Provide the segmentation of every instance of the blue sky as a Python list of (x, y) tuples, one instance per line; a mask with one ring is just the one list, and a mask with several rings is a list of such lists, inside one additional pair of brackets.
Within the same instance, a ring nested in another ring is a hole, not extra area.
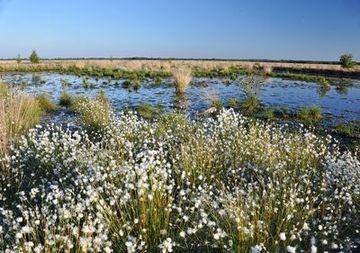
[(116, 0), (0, 0), (0, 58), (14, 57), (18, 54), (27, 57), (32, 49), (36, 49), (41, 57), (128, 57), (132, 56), (155, 57), (229, 58), (303, 59), (308, 60), (337, 60), (341, 53), (352, 53), (356, 60), (360, 60), (360, 0)]

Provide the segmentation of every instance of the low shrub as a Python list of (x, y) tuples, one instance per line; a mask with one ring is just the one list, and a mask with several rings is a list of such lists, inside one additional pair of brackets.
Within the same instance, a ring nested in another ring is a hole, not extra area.
[(344, 54), (340, 56), (340, 63), (343, 68), (345, 68), (349, 69), (353, 68), (356, 64), (353, 60), (353, 58), (352, 54)]

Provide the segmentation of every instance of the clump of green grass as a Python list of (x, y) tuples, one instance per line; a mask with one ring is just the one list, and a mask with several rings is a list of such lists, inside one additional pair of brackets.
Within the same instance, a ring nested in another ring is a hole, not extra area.
[(56, 106), (53, 102), (48, 94), (40, 94), (42, 95), (37, 95), (35, 98), (39, 104), (40, 108), (45, 112), (48, 113), (56, 110)]
[(95, 85), (90, 82), (88, 78), (84, 78), (83, 81), (83, 87), (86, 89), (91, 89), (95, 88)]
[(130, 91), (135, 90), (135, 91), (139, 89), (141, 87), (141, 83), (139, 79), (136, 78), (131, 80), (126, 80), (122, 83), (122, 87), (128, 89)]
[(70, 82), (64, 79), (61, 79), (60, 82), (63, 89), (67, 88), (72, 84)]
[(229, 97), (228, 100), (228, 106), (232, 108), (237, 108), (239, 105), (239, 101), (234, 97)]
[(331, 88), (330, 82), (324, 77), (320, 77), (318, 83), (319, 81), (319, 83), (323, 89), (328, 90), (332, 89)]
[(126, 80), (122, 83), (122, 87), (125, 88), (130, 88), (132, 85), (130, 80)]
[(184, 94), (192, 79), (191, 70), (187, 68), (183, 67), (178, 67), (180, 68), (174, 68), (172, 72), (175, 83), (176, 92), (179, 94)]
[(334, 129), (339, 133), (346, 134), (344, 135), (352, 136), (354, 132), (354, 127), (350, 125), (346, 124), (340, 124), (336, 126), (335, 127)]
[(156, 106), (153, 106), (147, 103), (143, 103), (138, 106), (137, 111), (140, 116), (145, 119), (153, 119), (160, 115), (162, 111), (162, 109), (160, 105)]
[(334, 130), (338, 133), (346, 135), (350, 137), (359, 137), (360, 135), (360, 121), (357, 121), (353, 122), (349, 122), (345, 124), (339, 124), (334, 127)]
[(258, 97), (253, 95), (251, 96), (249, 96), (242, 101), (241, 106), (241, 111), (245, 114), (250, 114), (254, 113), (258, 111), (260, 107), (260, 102)]
[(157, 76), (156, 75), (154, 82), (155, 85), (159, 85), (163, 82), (162, 81), (161, 77)]
[(141, 86), (141, 83), (139, 79), (136, 79), (132, 80), (132, 86), (134, 90), (138, 90)]
[(305, 123), (309, 125), (313, 125), (318, 124), (322, 117), (321, 113), (321, 109), (318, 107), (314, 106), (312, 107), (305, 107), (300, 110), (298, 114), (299, 119), (303, 121)]
[(264, 111), (264, 117), (269, 120), (271, 120), (275, 118), (275, 114), (273, 109), (269, 109), (267, 107)]
[(288, 118), (292, 115), (290, 115), (290, 111), (288, 107), (282, 106), (283, 107), (278, 107), (274, 108), (273, 113), (274, 111), (274, 116), (280, 118)]
[(320, 84), (322, 87), (331, 88), (330, 85), (329, 81), (323, 76), (315, 75), (300, 74), (284, 73), (275, 73), (273, 72), (269, 74), (269, 76), (274, 77), (276, 77), (291, 80), (296, 80), (308, 82), (314, 82)]
[(341, 95), (345, 95), (343, 96), (347, 95), (349, 90), (349, 86), (345, 85), (338, 85), (336, 88), (336, 92)]
[(74, 98), (73, 100), (73, 97), (65, 90), (63, 90), (60, 96), (59, 103), (59, 105), (63, 106), (68, 107), (72, 106)]

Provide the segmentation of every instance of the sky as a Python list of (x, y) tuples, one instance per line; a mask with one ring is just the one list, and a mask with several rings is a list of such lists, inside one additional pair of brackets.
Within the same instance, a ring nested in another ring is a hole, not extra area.
[(0, 0), (0, 58), (14, 58), (19, 54), (27, 58), (34, 48), (41, 57), (51, 58), (56, 57), (166, 57), (189, 58), (270, 59), (315, 60), (337, 60), (342, 53), (351, 53), (356, 61), (360, 61), (360, 0), (101, 0)]

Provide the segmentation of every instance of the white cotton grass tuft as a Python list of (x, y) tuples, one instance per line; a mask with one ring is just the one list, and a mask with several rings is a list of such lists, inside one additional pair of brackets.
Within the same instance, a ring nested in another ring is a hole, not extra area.
[[(290, 252), (304, 251), (308, 252), (327, 251), (356, 246), (352, 236), (347, 231), (355, 231), (360, 224), (354, 218), (359, 216), (360, 176), (360, 162), (357, 154), (342, 152), (331, 137), (318, 137), (307, 129), (292, 132), (276, 125), (249, 119), (230, 110), (223, 110), (217, 117), (194, 123), (182, 115), (168, 115), (150, 122), (142, 119), (132, 113), (111, 116), (101, 127), (102, 131), (94, 138), (88, 131), (68, 129), (53, 125), (34, 128), (12, 148), (9, 163), (11, 175), (0, 179), (0, 250), (31, 252), (67, 251), (80, 252), (175, 252), (181, 250), (190, 251), (196, 249), (209, 251), (219, 249), (232, 252), (270, 252), (274, 249)], [(281, 231), (272, 230), (273, 226), (281, 224)]]

